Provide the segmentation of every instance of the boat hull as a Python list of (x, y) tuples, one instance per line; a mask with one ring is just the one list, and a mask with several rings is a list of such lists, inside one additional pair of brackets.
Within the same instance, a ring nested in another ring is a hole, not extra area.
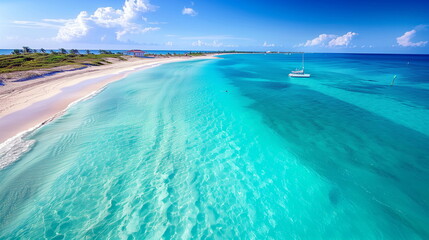
[(291, 73), (290, 72), (289, 77), (304, 78), (308, 78), (312, 75), (308, 74), (299, 74)]

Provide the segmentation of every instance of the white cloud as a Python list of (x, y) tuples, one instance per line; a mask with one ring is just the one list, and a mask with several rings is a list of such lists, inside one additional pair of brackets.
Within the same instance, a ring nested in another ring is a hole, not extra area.
[(66, 23), (70, 21), (69, 19), (42, 19), (42, 21), (47, 22), (62, 23)]
[(329, 41), (328, 45), (331, 47), (338, 46), (348, 46), (350, 43), (354, 35), (355, 36), (359, 34), (353, 32), (349, 32), (345, 34)]
[(89, 29), (87, 22), (88, 13), (86, 11), (82, 11), (76, 18), (76, 19), (68, 21), (66, 24), (59, 29), (56, 39), (65, 41), (69, 41), (76, 38), (79, 38), (86, 35), (88, 33)]
[(130, 27), (125, 29), (121, 31), (118, 31), (116, 32), (117, 40), (121, 40), (122, 36), (129, 33), (132, 34), (145, 33), (151, 31), (155, 31), (161, 29), (158, 27), (147, 27), (143, 28), (139, 26), (130, 26)]
[(331, 39), (336, 36), (335, 35), (321, 34), (319, 36), (311, 40), (307, 40), (306, 43), (302, 43), (298, 45), (301, 46), (306, 46), (304, 47), (312, 46), (323, 45), (327, 40)]
[(219, 47), (225, 45), (221, 42), (219, 42), (215, 40), (211, 43), (207, 44), (207, 46)]
[(208, 47), (238, 47), (238, 45), (235, 45), (225, 44), (216, 40), (214, 40), (211, 42), (204, 42), (200, 40), (199, 40), (192, 43), (192, 46), (203, 47), (203, 46)]
[(344, 46), (348, 46), (354, 36), (359, 34), (353, 32), (349, 32), (341, 36), (336, 35), (332, 34), (321, 34), (317, 37), (311, 40), (307, 40), (305, 43), (301, 43), (295, 46), (301, 47), (305, 47), (320, 46), (327, 47)]
[(197, 41), (192, 43), (192, 46), (204, 46), (204, 42), (203, 42), (200, 40)]
[(265, 47), (273, 47), (276, 45), (272, 43), (270, 44), (269, 44), (265, 41), (262, 46)]
[(185, 8), (182, 10), (182, 14), (185, 15), (196, 16), (198, 14), (194, 9), (190, 8), (183, 7)]
[(59, 30), (55, 39), (61, 41), (71, 41), (86, 36), (92, 28), (97, 28), (114, 29), (116, 34), (116, 39), (119, 40), (126, 34), (131, 34), (144, 33), (150, 31), (157, 30), (160, 28), (144, 27), (137, 23), (138, 19), (145, 19), (140, 17), (141, 13), (155, 10), (157, 7), (151, 5), (148, 0), (125, 0), (122, 9), (115, 9), (111, 7), (103, 7), (99, 8), (90, 16), (86, 11), (82, 11), (75, 19), (66, 20), (62, 19), (44, 19), (50, 22), (61, 22), (66, 23)]
[(200, 46), (198, 47), (204, 46), (215, 47), (219, 47), (223, 45), (224, 44), (215, 40), (212, 41), (214, 42), (204, 42), (200, 40), (197, 41), (192, 43), (192, 46)]
[(411, 39), (415, 36), (417, 32), (416, 29), (413, 29), (413, 30), (406, 32), (401, 36), (397, 38), (396, 39), (399, 46), (410, 47), (421, 47), (425, 46), (428, 42), (429, 41), (411, 42)]
[(62, 25), (58, 25), (44, 22), (28, 21), (13, 21), (12, 23), (19, 25), (20, 27), (29, 28), (60, 28), (61, 26)]
[(168, 46), (173, 46), (173, 42), (169, 41), (170, 42), (166, 42), (165, 45)]

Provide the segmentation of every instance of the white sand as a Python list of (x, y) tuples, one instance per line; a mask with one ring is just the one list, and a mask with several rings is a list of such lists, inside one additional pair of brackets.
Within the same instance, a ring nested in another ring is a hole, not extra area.
[(23, 82), (14, 82), (0, 87), (0, 143), (22, 132), (40, 125), (53, 118), (64, 110), (72, 103), (87, 96), (112, 82), (123, 78), (131, 72), (155, 66), (166, 63), (200, 59), (207, 59), (214, 58), (214, 56), (205, 56), (201, 57), (182, 57), (160, 58), (131, 58), (127, 61), (102, 66), (90, 67), (84, 69), (71, 72), (62, 72), (55, 75)]

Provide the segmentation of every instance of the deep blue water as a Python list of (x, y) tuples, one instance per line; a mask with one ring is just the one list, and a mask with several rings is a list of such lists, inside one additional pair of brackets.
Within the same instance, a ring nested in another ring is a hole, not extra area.
[[(305, 70), (313, 76), (307, 79), (293, 79), (286, 76), (290, 71), (300, 66), (301, 56), (280, 54), (223, 55), (221, 59), (174, 63), (136, 73), (110, 85), (96, 96), (74, 105), (61, 117), (19, 139), (10, 151), (0, 150), (0, 157), (6, 161), (20, 151), (24, 153), (13, 163), (0, 171), (0, 238), (9, 239), (76, 239), (89, 238), (112, 239), (189, 239), (429, 239), (429, 233), (429, 124), (429, 56), (421, 55), (306, 54)], [(391, 86), (394, 74), (397, 80)]]

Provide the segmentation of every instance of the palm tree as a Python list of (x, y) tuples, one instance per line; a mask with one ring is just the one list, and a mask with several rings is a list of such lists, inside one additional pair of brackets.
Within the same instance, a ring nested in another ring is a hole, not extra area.
[(111, 51), (103, 50), (100, 49), (99, 52), (101, 54), (113, 54)]
[(90, 53), (91, 55), (90, 50), (86, 50), (86, 54), (89, 55)]
[(67, 50), (63, 49), (65, 48), (60, 48), (59, 50), (61, 54), (67, 54), (68, 53)]
[(76, 49), (71, 49), (70, 52), (70, 54), (78, 55), (79, 53), (80, 52)]
[(22, 50), (18, 49), (14, 49), (12, 53), (12, 54), (17, 55), (21, 54), (22, 52)]
[(21, 47), (23, 48), (23, 52), (24, 54), (31, 53), (31, 49), (29, 47), (23, 46), (25, 47)]
[(46, 53), (46, 50), (43, 48), (42, 49), (41, 47), (40, 52), (44, 54)]
[(37, 53), (37, 50), (35, 49), (30, 50), (34, 53)]

